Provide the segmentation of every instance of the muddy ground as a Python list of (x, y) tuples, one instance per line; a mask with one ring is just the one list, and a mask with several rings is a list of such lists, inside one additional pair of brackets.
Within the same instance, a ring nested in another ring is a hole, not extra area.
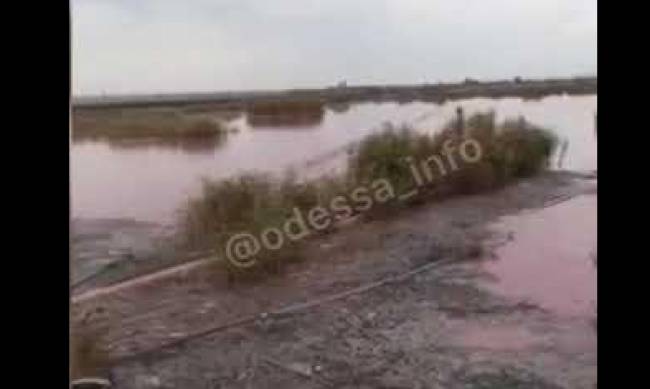
[(77, 294), (91, 289), (116, 283), (167, 266), (178, 261), (171, 236), (173, 232), (170, 227), (148, 222), (144, 222), (131, 219), (100, 219), (76, 218), (71, 220), (71, 240), (70, 244), (71, 254), (71, 277), (72, 293)]
[[(596, 180), (570, 173), (550, 172), (492, 193), (458, 198), (409, 210), (393, 220), (358, 224), (310, 243), (310, 259), (292, 265), (282, 274), (254, 284), (229, 286), (218, 271), (200, 270), (151, 279), (104, 294), (78, 296), (73, 304), (73, 324), (108, 329), (103, 340), (113, 361), (108, 375), (116, 388), (524, 388), (595, 388), (597, 364), (595, 316), (563, 316), (532, 301), (495, 293), (488, 285), (496, 280), (481, 264), (495, 260), (495, 250), (514, 237), (490, 226), (503, 215), (512, 215), (522, 210), (546, 207), (582, 195), (596, 196)], [(263, 316), (258, 320), (211, 333), (172, 347), (158, 348), (189, 335), (232, 322), (233, 320), (328, 296), (438, 261), (441, 265), (399, 281), (293, 313)]]

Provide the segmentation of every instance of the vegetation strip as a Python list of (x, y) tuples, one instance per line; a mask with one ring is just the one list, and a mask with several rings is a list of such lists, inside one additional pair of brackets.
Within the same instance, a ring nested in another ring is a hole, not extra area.
[(241, 109), (250, 103), (282, 100), (317, 99), (333, 103), (375, 101), (431, 101), (440, 102), (448, 100), (483, 97), (526, 97), (537, 98), (553, 94), (597, 94), (597, 77), (580, 77), (560, 79), (522, 79), (516, 77), (510, 80), (490, 81), (466, 80), (460, 83), (447, 83), (410, 85), (384, 85), (348, 86), (341, 88), (330, 88), (276, 91), (266, 91), (149, 95), (107, 96), (94, 96), (74, 97), (72, 103), (73, 111), (79, 109), (91, 109), (168, 106), (188, 106), (200, 104), (207, 104), (230, 109), (237, 108)]
[(179, 240), (190, 250), (212, 249), (217, 251), (217, 257), (230, 259), (224, 262), (231, 278), (253, 278), (280, 271), (283, 265), (303, 258), (304, 239), (333, 232), (338, 223), (359, 216), (370, 218), (382, 216), (404, 208), (452, 196), (475, 193), (495, 189), (517, 179), (535, 175), (546, 168), (557, 144), (555, 135), (520, 118), (497, 123), (493, 112), (475, 114), (465, 119), (461, 112), (435, 135), (423, 134), (408, 126), (398, 127), (389, 124), (382, 130), (363, 139), (349, 158), (346, 171), (316, 180), (298, 181), (295, 174), (290, 173), (279, 179), (269, 175), (250, 173), (219, 181), (206, 179), (199, 195), (188, 200), (179, 213)]

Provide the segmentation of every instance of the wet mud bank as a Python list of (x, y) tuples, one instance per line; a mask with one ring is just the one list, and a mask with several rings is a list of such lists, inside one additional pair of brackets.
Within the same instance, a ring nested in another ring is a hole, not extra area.
[[(492, 193), (458, 198), (409, 210), (394, 220), (362, 224), (312, 242), (310, 260), (292, 265), (285, 273), (253, 285), (228, 286), (205, 274), (185, 275), (171, 281), (140, 285), (73, 305), (73, 322), (90, 326), (103, 326), (109, 329), (103, 341), (111, 355), (110, 378), (117, 388), (287, 387), (390, 388), (593, 388), (596, 381), (596, 331), (589, 324), (592, 316), (579, 291), (567, 292), (570, 301), (579, 300), (567, 311), (536, 294), (536, 290), (521, 289), (508, 285), (509, 272), (498, 268), (499, 261), (516, 261), (519, 243), (529, 246), (548, 231), (522, 219), (540, 212), (554, 213), (541, 219), (592, 229), (587, 218), (584, 226), (573, 225), (576, 212), (589, 212), (597, 191), (595, 179), (567, 172), (549, 172)], [(454, 260), (399, 282), (285, 315), (260, 316), (260, 320), (210, 333), (173, 347), (160, 348), (186, 336), (220, 326), (243, 316), (270, 312), (290, 304), (314, 301), (434, 262)], [(565, 282), (556, 277), (558, 267), (552, 266), (543, 274), (557, 284)], [(559, 250), (554, 256), (577, 261), (574, 252)], [(579, 247), (591, 248), (591, 239), (585, 237)], [(525, 256), (529, 262), (538, 258)]]
[(129, 219), (106, 219), (76, 218), (71, 221), (70, 227), (71, 233), (70, 246), (71, 252), (70, 269), (71, 293), (75, 295), (96, 288), (113, 284), (177, 263), (178, 259), (172, 239), (173, 233), (172, 228), (160, 224)]

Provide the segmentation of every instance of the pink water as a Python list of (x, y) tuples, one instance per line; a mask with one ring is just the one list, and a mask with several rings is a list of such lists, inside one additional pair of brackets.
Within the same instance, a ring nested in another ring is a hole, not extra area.
[(172, 221), (174, 213), (187, 197), (197, 193), (200, 187), (201, 177), (224, 178), (240, 172), (254, 170), (278, 174), (289, 167), (304, 168), (306, 162), (316, 161), (312, 168), (327, 170), (329, 156), (343, 157), (338, 151), (377, 129), (385, 121), (415, 123), (419, 129), (433, 131), (453, 117), (456, 107), (462, 104), (467, 114), (480, 110), (494, 109), (498, 118), (522, 115), (534, 123), (553, 129), (560, 137), (568, 139), (569, 145), (563, 168), (577, 170), (596, 170), (595, 140), (593, 134), (597, 95), (572, 97), (556, 96), (536, 101), (525, 101), (521, 99), (474, 99), (451, 102), (439, 105), (424, 103), (397, 104), (393, 103), (369, 103), (353, 105), (346, 111), (338, 113), (328, 110), (322, 122), (314, 126), (283, 128), (251, 128), (243, 117), (231, 124), (241, 130), (229, 135), (223, 144), (203, 148), (173, 147), (158, 145), (119, 147), (102, 142), (74, 143), (71, 147), (72, 212), (74, 217), (109, 218), (133, 218), (146, 221), (167, 222)]
[(496, 227), (506, 232), (512, 232), (514, 239), (497, 250), (497, 259), (486, 263), (486, 269), (497, 277), (497, 282), (491, 286), (499, 293), (535, 303), (543, 308), (568, 317), (594, 317), (596, 310), (597, 274), (594, 260), (597, 245), (597, 199), (595, 195), (584, 195), (541, 210), (531, 211), (518, 215), (504, 218)]

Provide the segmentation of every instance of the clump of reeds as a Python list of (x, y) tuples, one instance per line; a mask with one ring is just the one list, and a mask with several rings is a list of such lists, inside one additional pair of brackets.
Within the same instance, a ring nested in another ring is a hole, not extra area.
[[(420, 192), (421, 196), (462, 194), (495, 188), (512, 180), (533, 175), (545, 168), (557, 145), (557, 138), (548, 130), (532, 125), (523, 119), (507, 120), (500, 124), (496, 123), (494, 112), (474, 114), (460, 124), (454, 119), (440, 131), (432, 136), (419, 133), (412, 128), (387, 125), (382, 132), (370, 135), (361, 142), (356, 153), (351, 157), (348, 166), (348, 173), (355, 183), (366, 183), (383, 177), (391, 182), (396, 192), (403, 193), (414, 185), (413, 180), (412, 163), (420, 170), (430, 170), (434, 179), (429, 179)], [(478, 161), (467, 163), (457, 156), (450, 159), (445, 157), (445, 144), (450, 142), (457, 147), (464, 139), (474, 139), (480, 144), (482, 156)]]
[[(194, 247), (223, 249), (229, 237), (240, 232), (247, 232), (258, 236), (265, 228), (278, 227), (298, 211), (306, 214), (316, 206), (329, 207), (338, 196), (338, 208), (347, 218), (356, 214), (398, 209), (405, 206), (455, 195), (484, 191), (504, 185), (513, 180), (534, 175), (545, 169), (557, 143), (557, 139), (551, 132), (519, 119), (497, 123), (493, 112), (474, 114), (460, 123), (454, 121), (433, 135), (424, 134), (408, 127), (385, 125), (382, 131), (368, 136), (362, 140), (348, 161), (347, 171), (339, 177), (300, 182), (292, 175), (279, 179), (263, 175), (245, 175), (221, 181), (205, 180), (201, 195), (188, 201), (181, 213), (181, 229), (186, 243)], [(282, 262), (299, 257), (300, 241), (289, 241), (279, 250), (262, 250), (255, 267), (244, 272), (256, 271), (265, 267), (277, 268)], [(467, 163), (456, 157), (455, 162), (451, 163), (450, 149), (457, 151), (465, 139), (472, 139), (481, 147), (481, 158)], [(353, 194), (356, 189), (364, 188), (366, 198), (372, 197), (372, 188), (377, 183), (384, 183), (384, 200), (374, 202), (372, 207), (361, 206)], [(401, 201), (399, 196), (417, 187), (417, 193), (407, 201)], [(414, 182), (413, 167), (418, 169), (422, 182)], [(311, 230), (313, 236), (322, 231)], [(386, 195), (387, 185), (392, 195)]]
[[(318, 204), (326, 191), (323, 182), (313, 182), (299, 183), (293, 174), (289, 174), (281, 181), (259, 174), (246, 174), (230, 179), (217, 181), (204, 180), (201, 193), (198, 197), (190, 199), (182, 209), (180, 220), (183, 242), (194, 249), (204, 249), (217, 248), (221, 258), (225, 258), (223, 251), (229, 238), (238, 233), (245, 232), (258, 237), (266, 229), (273, 227), (281, 229), (286, 220), (296, 215), (296, 211), (305, 212)], [(246, 269), (247, 274), (259, 269), (262, 273), (279, 270), (280, 260), (286, 262), (297, 255), (301, 243), (285, 239), (283, 246), (276, 250), (265, 250), (256, 258), (258, 266), (253, 269)], [(242, 273), (240, 268), (229, 266), (229, 270), (235, 273)]]

